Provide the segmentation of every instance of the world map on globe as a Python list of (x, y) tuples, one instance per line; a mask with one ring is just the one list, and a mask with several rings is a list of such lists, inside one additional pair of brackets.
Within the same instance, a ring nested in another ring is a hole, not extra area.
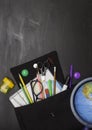
[(92, 82), (88, 83), (86, 83), (83, 88), (82, 93), (83, 91), (84, 96), (90, 100), (92, 100)]
[(73, 113), (77, 120), (83, 124), (84, 125), (92, 128), (92, 77), (88, 78), (87, 78), (78, 83), (75, 87), (72, 92), (70, 101), (71, 109)]

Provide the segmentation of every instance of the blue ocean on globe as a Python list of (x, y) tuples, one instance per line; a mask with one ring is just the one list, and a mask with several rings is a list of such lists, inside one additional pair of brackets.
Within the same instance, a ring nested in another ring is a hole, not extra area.
[[(80, 86), (82, 87), (79, 87), (76, 91), (74, 95), (73, 103), (74, 103), (75, 110), (78, 115), (80, 119), (81, 120), (82, 120), (87, 123), (92, 125), (92, 100), (91, 100), (87, 98), (86, 97), (83, 93), (83, 87), (85, 86)], [(91, 94), (90, 96), (92, 96)]]

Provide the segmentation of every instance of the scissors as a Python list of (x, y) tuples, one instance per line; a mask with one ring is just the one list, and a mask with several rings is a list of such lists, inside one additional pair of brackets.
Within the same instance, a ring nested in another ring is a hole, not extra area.
[(37, 69), (39, 73), (43, 76), (45, 76), (47, 68), (50, 68), (51, 66), (51, 64), (49, 58), (45, 61), (43, 62), (38, 61), (40, 62), (34, 64), (33, 67)]

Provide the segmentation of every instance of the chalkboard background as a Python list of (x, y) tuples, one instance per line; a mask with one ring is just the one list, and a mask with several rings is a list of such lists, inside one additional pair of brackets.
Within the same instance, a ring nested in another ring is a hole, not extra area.
[[(74, 67), (75, 71), (80, 71), (82, 77), (91, 76), (92, 74), (92, 38), (91, 39), (92, 31), (92, 5), (91, 0), (0, 0), (0, 79), (1, 81), (3, 77), (7, 76), (13, 79), (13, 78), (10, 72), (10, 68), (19, 64), (24, 63), (30, 60), (34, 59), (47, 53), (51, 51), (56, 50), (58, 54), (61, 65), (65, 76), (69, 73), (69, 67), (71, 63), (75, 66)], [(5, 95), (1, 93), (0, 94), (0, 130), (20, 130), (18, 124), (13, 108), (9, 101), (9, 96), (17, 90), (17, 86), (15, 86), (15, 87), (9, 94)]]

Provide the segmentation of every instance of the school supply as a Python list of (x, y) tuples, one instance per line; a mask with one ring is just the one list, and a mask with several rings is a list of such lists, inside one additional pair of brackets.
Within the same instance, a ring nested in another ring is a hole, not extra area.
[(27, 77), (29, 75), (29, 71), (27, 69), (23, 69), (21, 72), (21, 74), (23, 77)]
[(12, 67), (10, 70), (12, 74), (15, 79), (16, 82), (20, 89), (19, 82), (20, 82), (18, 74), (20, 73), (21, 75), (21, 71), (25, 69), (27, 69), (29, 73), (27, 77), (23, 77), (23, 79), (26, 85), (30, 80), (31, 80), (35, 78), (37, 73), (36, 69), (32, 66), (36, 63), (40, 63), (39, 62), (43, 63), (48, 60), (49, 60), (50, 66), (48, 69), (50, 69), (51, 72), (54, 76), (53, 67), (51, 66), (56, 66), (57, 72), (58, 73), (60, 73), (56, 75), (58, 76), (56, 76), (58, 81), (60, 81), (63, 85), (64, 81), (64, 76), (61, 68), (60, 65), (57, 53), (58, 52), (54, 51), (52, 52), (51, 52), (47, 54), (37, 58), (30, 61), (17, 66)]
[(77, 84), (74, 88), (71, 94), (70, 100), (70, 104), (72, 112), (76, 119), (85, 126), (89, 127), (87, 128), (92, 128), (92, 94), (91, 96), (92, 92), (92, 77), (88, 77), (82, 80), (78, 83)]
[(46, 98), (50, 97), (49, 90), (47, 89), (45, 89)]
[(47, 60), (43, 62), (39, 62), (37, 63), (38, 67), (39, 73), (41, 73), (42, 76), (45, 76), (47, 68), (51, 67), (50, 66), (50, 63), (48, 58)]
[(39, 102), (23, 106), (15, 108), (14, 109), (20, 126), (21, 130), (53, 130), (69, 130), (67, 129), (74, 130), (82, 130), (83, 126), (80, 122), (77, 121), (71, 111), (70, 104), (70, 97), (72, 89), (68, 89), (68, 90), (58, 94), (49, 98), (49, 97), (45, 100), (43, 100)]
[(67, 76), (65, 83), (62, 88), (62, 92), (68, 89), (69, 83), (68, 85), (70, 78), (70, 76)]
[(73, 65), (71, 63), (69, 73), (70, 75), (70, 79), (69, 86), (71, 89), (72, 84), (73, 72)]
[(24, 90), (28, 99), (30, 103), (34, 103), (33, 102), (28, 90), (27, 89), (25, 84), (21, 75), (19, 73), (19, 78), (22, 84)]
[[(54, 87), (53, 89), (55, 82), (54, 83), (55, 79), (56, 78), (54, 78), (55, 76), (53, 71), (53, 67), (56, 66), (57, 66), (57, 72), (61, 71), (59, 72), (61, 72), (58, 76), (57, 74), (57, 79), (58, 81), (62, 81), (62, 82), (61, 86), (57, 81), (56, 83), (57, 87), (56, 89), (56, 93), (57, 95), (60, 91), (61, 92), (63, 81), (64, 83), (64, 79), (63, 75), (58, 59), (57, 53), (54, 51), (50, 53), (48, 53), (48, 54), (34, 60), (23, 64), (10, 69), (20, 89), (20, 87), (23, 87), (22, 90), (24, 94), (28, 100), (30, 100), (30, 101), (30, 103), (34, 102), (32, 100), (34, 100), (32, 92), (31, 91), (31, 101), (30, 98), (30, 95), (28, 93), (27, 90), (24, 89), (25, 87), (30, 85), (30, 82), (28, 82), (32, 80), (36, 78), (35, 77), (38, 71), (38, 66), (39, 68), (39, 74), (41, 74), (41, 83), (42, 81), (44, 85), (44, 81), (45, 79), (45, 88), (47, 85), (48, 80), (50, 80), (52, 81), (52, 94), (51, 94), (51, 91), (50, 93), (51, 95), (55, 95), (54, 94)], [(23, 82), (20, 85), (20, 80), (21, 78), (20, 78), (19, 74), (21, 74), (22, 79), (21, 81)], [(29, 75), (24, 76), (23, 77), (23, 73), (25, 75), (25, 73)], [(44, 92), (44, 98), (46, 98), (45, 91)], [(34, 66), (37, 62), (36, 69)], [(51, 70), (49, 71), (48, 72), (48, 67)], [(27, 92), (25, 94), (24, 90)], [(44, 75), (44, 80), (43, 81), (43, 77)], [(29, 97), (28, 99), (28, 94), (29, 96)], [(54, 77), (52, 76), (54, 75)], [(27, 72), (29, 73), (26, 73)], [(49, 78), (50, 76), (50, 79)]]
[(2, 81), (0, 83), (0, 91), (5, 94), (14, 87), (14, 83), (13, 82), (10, 78), (6, 77), (4, 77)]
[(77, 79), (79, 79), (81, 77), (80, 72), (75, 72), (74, 74), (74, 78)]
[[(60, 130), (65, 130), (69, 129), (80, 130), (82, 129), (82, 125), (75, 119), (71, 111), (70, 106), (69, 99), (70, 101), (70, 96), (72, 89), (68, 89), (62, 93), (62, 88), (56, 87), (56, 93), (58, 93), (50, 97), (46, 98), (46, 100), (44, 100), (31, 104), (29, 104), (22, 106), (14, 108), (16, 114), (21, 130)], [(60, 83), (64, 84), (64, 78), (61, 67), (59, 62), (57, 53), (54, 51), (31, 61), (15, 67), (11, 68), (11, 71), (18, 85), (19, 85), (20, 79), (19, 81), (18, 73), (22, 73), (20, 72), (24, 69), (26, 69), (30, 72), (28, 76), (27, 77), (23, 77), (23, 79), (29, 91), (30, 94), (31, 92), (30, 81), (34, 79), (35, 79), (37, 72), (35, 68), (33, 68), (33, 64), (35, 63), (47, 61), (45, 60), (50, 59), (50, 62), (54, 67), (55, 65), (57, 70), (56, 81), (57, 79), (56, 84), (57, 87), (57, 83), (60, 87)], [(46, 69), (46, 73), (49, 72), (47, 73), (54, 75), (53, 71), (53, 67), (49, 67), (50, 72), (47, 70)], [(51, 79), (53, 88), (52, 87), (53, 92), (52, 93), (54, 94), (54, 78), (53, 75)], [(46, 82), (42, 82), (46, 84), (47, 84), (49, 79), (46, 75)], [(18, 90), (21, 91), (24, 97), (26, 97), (25, 96), (22, 90)], [(10, 99), (14, 101), (12, 98)], [(23, 104), (23, 100), (22, 98), (22, 102)], [(20, 99), (20, 96), (16, 96), (19, 97)], [(45, 93), (48, 94), (48, 92)], [(58, 84), (57, 82), (58, 80)], [(48, 96), (47, 94), (46, 96)], [(26, 98), (25, 99), (26, 101)]]
[(53, 81), (49, 79), (48, 82), (48, 87), (50, 95), (50, 96), (54, 95), (51, 93), (53, 92), (52, 88), (53, 90), (52, 82)]
[[(23, 106), (30, 104), (30, 103), (25, 93), (25, 91), (23, 91), (23, 86), (22, 89), (20, 89), (11, 96), (9, 98), (10, 101), (15, 108)], [(32, 98), (33, 101), (32, 92), (30, 86), (28, 86), (27, 89), (29, 92)]]
[(81, 75), (79, 71), (78, 73), (77, 70), (75, 73), (72, 63), (70, 66), (69, 74), (70, 78), (69, 87), (70, 89), (73, 83), (73, 79), (77, 79), (76, 80), (80, 79)]
[(56, 67), (54, 65), (54, 94), (56, 94)]
[[(49, 69), (47, 69), (45, 77), (45, 81), (43, 82), (40, 81), (40, 79), (39, 81), (37, 77), (30, 81), (29, 82), (29, 83), (25, 85), (27, 90), (28, 90), (28, 91), (30, 95), (30, 98), (31, 96), (33, 102), (32, 103), (39, 101), (40, 101), (53, 95), (54, 95), (54, 90), (53, 83), (54, 85), (53, 76)], [(14, 107), (18, 107), (23, 106), (23, 104), (26, 105), (29, 104), (30, 102), (30, 100), (29, 100), (26, 92), (24, 88), (24, 86), (23, 88), (21, 82), (20, 84), (21, 90), (22, 91), (18, 90), (18, 94), (17, 92), (14, 94), (9, 98)], [(62, 90), (63, 85), (61, 84), (57, 81), (56, 82), (56, 94), (60, 93)], [(21, 96), (20, 98), (19, 94), (23, 96), (22, 97), (26, 100), (27, 104), (24, 103), (24, 100), (23, 102), (22, 101), (22, 98), (20, 101)], [(44, 94), (44, 97), (43, 95), (39, 96), (41, 95), (39, 94)], [(48, 94), (47, 92), (48, 90)], [(22, 102), (22, 105), (21, 103)]]
[(23, 92), (29, 104), (30, 102), (30, 101), (28, 97), (26, 92), (25, 92), (24, 88), (20, 82), (19, 85)]

